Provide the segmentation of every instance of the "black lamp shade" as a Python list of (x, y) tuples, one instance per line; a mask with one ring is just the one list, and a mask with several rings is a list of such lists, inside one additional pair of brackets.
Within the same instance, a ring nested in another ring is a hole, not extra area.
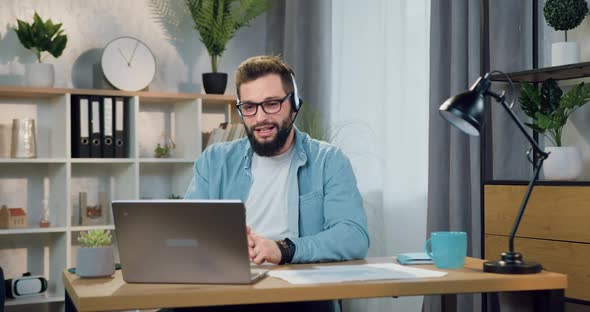
[(452, 97), (446, 100), (439, 108), (439, 112), (443, 118), (463, 132), (472, 136), (479, 136), (480, 131), (483, 120), (484, 97), (482, 93), (474, 91), (468, 91)]

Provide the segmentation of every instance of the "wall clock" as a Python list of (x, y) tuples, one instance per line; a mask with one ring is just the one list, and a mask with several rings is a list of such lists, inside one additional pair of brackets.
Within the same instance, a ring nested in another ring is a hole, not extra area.
[(113, 40), (106, 45), (101, 56), (101, 65), (103, 74), (109, 83), (118, 89), (126, 91), (138, 91), (146, 88), (154, 78), (156, 70), (156, 62), (153, 54), (146, 44), (136, 38), (128, 37), (120, 37)]

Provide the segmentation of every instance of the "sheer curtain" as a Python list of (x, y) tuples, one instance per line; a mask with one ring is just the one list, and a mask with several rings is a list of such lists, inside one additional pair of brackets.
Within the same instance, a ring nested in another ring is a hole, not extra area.
[[(347, 1), (332, 1), (332, 96), (330, 122), (341, 129), (337, 143), (351, 159), (365, 203), (371, 241), (370, 256), (390, 256), (402, 252), (423, 251), (425, 237), (428, 176), (428, 130), (429, 46), (430, 0), (376, 0), (365, 2)], [(344, 302), (344, 311), (420, 311), (422, 297), (411, 298), (352, 300)]]
[[(273, 8), (267, 15), (267, 53), (282, 53), (295, 70), (299, 87), (307, 105), (314, 106), (322, 112), (325, 125), (338, 133), (331, 142), (343, 149), (351, 160), (361, 190), (368, 219), (371, 242), (369, 256), (390, 256), (402, 252), (423, 251), (425, 238), (428, 176), (429, 62), (430, 0), (374, 0), (366, 2), (347, 0), (328, 1), (302, 0), (273, 1)], [(347, 300), (343, 303), (344, 311), (420, 311), (423, 298), (415, 298)]]

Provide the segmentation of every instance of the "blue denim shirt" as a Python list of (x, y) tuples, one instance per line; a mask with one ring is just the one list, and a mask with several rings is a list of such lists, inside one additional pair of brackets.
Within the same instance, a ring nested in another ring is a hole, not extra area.
[[(295, 151), (289, 172), (289, 179), (297, 183), (289, 183), (288, 206), (288, 216), (289, 238), (296, 244), (296, 252), (291, 262), (298, 263), (359, 259), (366, 257), (369, 245), (366, 217), (362, 205), (362, 200), (350, 162), (341, 150), (327, 143), (312, 139), (306, 134), (295, 129)], [(251, 164), (253, 152), (247, 137), (236, 141), (214, 144), (206, 149), (194, 164), (194, 176), (185, 194), (185, 199), (239, 199), (245, 203), (252, 185)]]

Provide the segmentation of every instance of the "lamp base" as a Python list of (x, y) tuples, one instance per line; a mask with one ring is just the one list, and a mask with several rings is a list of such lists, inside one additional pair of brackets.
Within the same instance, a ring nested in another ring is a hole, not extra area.
[(523, 262), (521, 253), (513, 252), (505, 252), (501, 254), (502, 260), (498, 261), (493, 261), (485, 262), (483, 266), (484, 272), (506, 274), (532, 274), (541, 272), (542, 268), (541, 264), (534, 262)]

